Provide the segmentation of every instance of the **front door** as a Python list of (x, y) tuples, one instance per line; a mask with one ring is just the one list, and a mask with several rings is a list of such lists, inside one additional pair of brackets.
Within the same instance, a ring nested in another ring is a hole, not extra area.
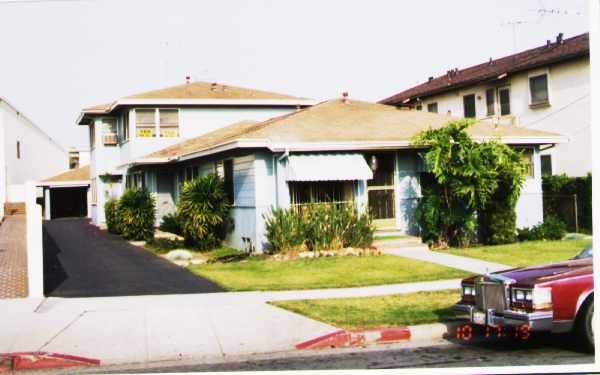
[(375, 153), (366, 155), (367, 161), (373, 171), (373, 179), (367, 182), (368, 200), (369, 211), (373, 218), (374, 225), (379, 229), (392, 229), (396, 227), (395, 212), (395, 187), (394, 183), (395, 161), (395, 155), (392, 151), (387, 153)]

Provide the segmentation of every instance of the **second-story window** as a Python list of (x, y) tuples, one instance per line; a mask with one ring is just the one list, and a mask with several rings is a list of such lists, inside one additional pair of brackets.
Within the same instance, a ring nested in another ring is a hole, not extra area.
[(432, 103), (427, 104), (427, 108), (428, 112), (434, 113), (438, 113), (438, 103), (436, 102)]
[(123, 114), (122, 125), (123, 123), (123, 141), (128, 141), (129, 139), (129, 110), (125, 110)]
[(505, 116), (505, 115), (509, 115), (511, 113), (510, 106), (510, 92), (509, 88), (500, 88), (498, 91), (499, 100), (500, 104), (500, 115)]
[(471, 94), (463, 96), (464, 118), (474, 118), (476, 117), (476, 113), (475, 96), (474, 94)]
[(156, 110), (154, 109), (135, 109), (136, 127), (136, 137), (143, 138), (156, 137), (156, 118), (155, 120)]
[(116, 122), (114, 118), (106, 118), (102, 120), (103, 132), (102, 137), (102, 141), (104, 145), (117, 145), (117, 135)]
[(160, 135), (160, 137), (179, 137), (179, 111), (176, 109), (159, 109)]
[(548, 90), (548, 77), (546, 73), (541, 75), (533, 76), (529, 78), (530, 93), (530, 97), (531, 105), (547, 104), (549, 99)]
[(77, 151), (70, 151), (69, 154), (69, 169), (74, 169), (79, 168), (79, 152)]
[(487, 112), (487, 116), (491, 116), (495, 115), (495, 88), (491, 88), (486, 90), (486, 100)]

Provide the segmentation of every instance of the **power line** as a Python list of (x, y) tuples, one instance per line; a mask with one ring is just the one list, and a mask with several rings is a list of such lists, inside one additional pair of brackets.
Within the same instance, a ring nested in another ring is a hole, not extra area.
[(560, 108), (555, 111), (550, 113), (543, 117), (532, 121), (528, 123), (519, 125), (522, 127), (529, 127), (534, 124), (538, 123), (546, 119), (559, 113), (580, 101), (590, 96), (590, 92), (576, 99)]
[(95, 0), (0, 0), (0, 5), (6, 5), (27, 4), (33, 4), (50, 3), (71, 2), (88, 2), (97, 1)]

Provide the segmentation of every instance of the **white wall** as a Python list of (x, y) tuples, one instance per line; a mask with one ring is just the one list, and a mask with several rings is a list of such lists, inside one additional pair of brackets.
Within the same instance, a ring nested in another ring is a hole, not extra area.
[[(533, 129), (553, 132), (568, 136), (571, 141), (567, 144), (557, 145), (555, 149), (543, 153), (553, 155), (553, 168), (555, 175), (564, 173), (574, 176), (582, 176), (591, 170), (590, 97), (590, 81), (589, 58), (583, 58), (508, 76), (507, 81), (510, 88), (510, 97), (511, 115), (515, 116), (515, 125)], [(427, 104), (438, 102), (438, 113), (445, 114), (450, 110), (453, 116), (463, 117), (464, 113), (463, 108), (463, 95), (475, 94), (477, 118), (486, 118), (487, 112), (485, 90), (495, 86), (491, 84), (482, 84), (422, 99), (422, 111), (427, 111)], [(550, 107), (530, 108), (529, 76), (548, 72), (549, 97)]]
[[(6, 198), (23, 201), (24, 197), (23, 190), (23, 184), (27, 181), (38, 181), (60, 173), (68, 169), (68, 152), (34, 124), (26, 117), (4, 101), (0, 101), (0, 125), (2, 137), (1, 142), (4, 149), (0, 162), (2, 170), (0, 177), (2, 206)], [(17, 157), (17, 141), (20, 146), (20, 158)]]

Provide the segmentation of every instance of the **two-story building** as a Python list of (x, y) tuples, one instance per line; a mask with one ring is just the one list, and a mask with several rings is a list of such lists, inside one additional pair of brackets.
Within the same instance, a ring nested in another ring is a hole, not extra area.
[(542, 130), (563, 134), (569, 138), (569, 142), (541, 149), (541, 167), (544, 175), (565, 173), (572, 176), (582, 176), (591, 171), (590, 67), (589, 33), (566, 39), (560, 33), (553, 42), (549, 40), (542, 46), (497, 59), (490, 59), (478, 65), (462, 69), (453, 69), (438, 77), (431, 77), (425, 82), (380, 101), (380, 103), (403, 107), (408, 107), (418, 110), (469, 118), (488, 119), (503, 125), (517, 126), (534, 130)]
[(25, 183), (29, 181), (38, 181), (63, 171), (68, 168), (68, 153), (62, 146), (39, 127), (27, 116), (4, 98), (0, 97), (0, 218), (11, 213), (24, 213), (25, 191)]
[[(89, 127), (90, 153), (91, 200), (91, 217), (95, 224), (105, 223), (104, 204), (112, 196), (117, 197), (121, 195), (126, 185), (137, 184), (144, 187), (158, 185), (160, 190), (173, 190), (172, 185), (178, 182), (164, 174), (153, 174), (127, 173), (127, 165), (138, 158), (152, 152), (210, 132), (240, 120), (253, 120), (260, 121), (295, 111), (314, 104), (314, 100), (269, 92), (214, 83), (192, 82), (187, 79), (185, 84), (130, 96), (116, 100), (110, 103), (84, 109), (77, 120), (77, 124)], [(175, 203), (172, 194), (159, 194), (158, 199), (158, 219), (165, 212), (172, 211)]]

